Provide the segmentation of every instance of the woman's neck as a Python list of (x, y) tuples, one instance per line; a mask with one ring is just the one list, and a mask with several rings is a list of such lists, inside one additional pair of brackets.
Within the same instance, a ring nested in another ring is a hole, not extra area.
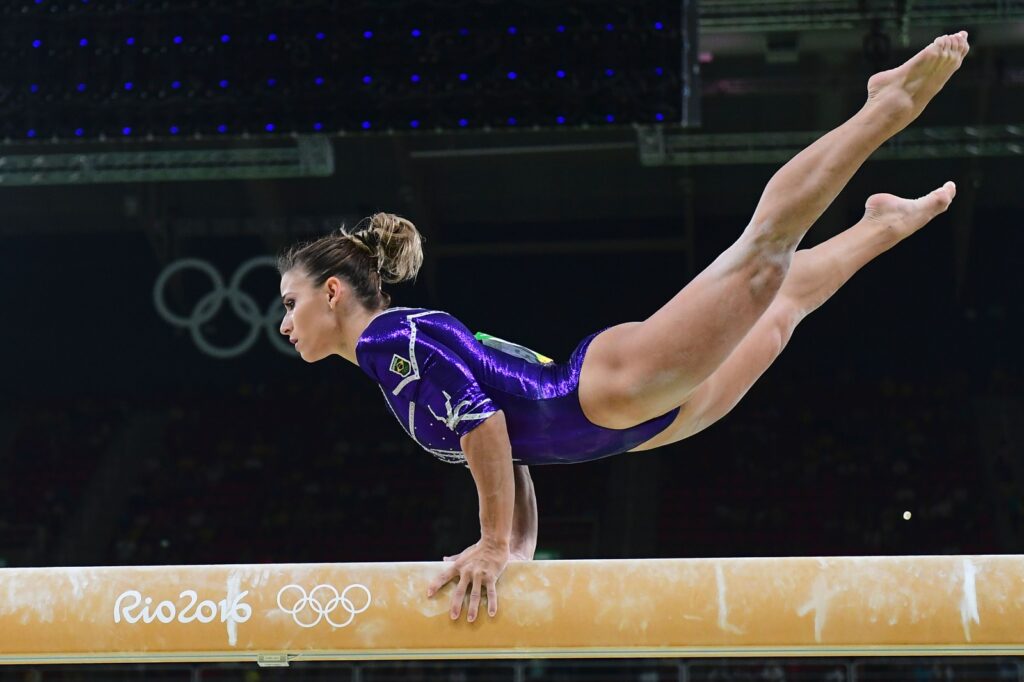
[(354, 364), (358, 364), (355, 352), (356, 345), (373, 318), (386, 309), (371, 310), (357, 305), (353, 311), (344, 314), (340, 321), (340, 343), (335, 353)]

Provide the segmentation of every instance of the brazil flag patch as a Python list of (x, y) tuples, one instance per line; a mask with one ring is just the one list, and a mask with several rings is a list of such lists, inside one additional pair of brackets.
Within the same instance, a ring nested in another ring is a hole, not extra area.
[(412, 367), (410, 362), (396, 354), (392, 358), (390, 365), (390, 371), (404, 378), (409, 376), (412, 372)]

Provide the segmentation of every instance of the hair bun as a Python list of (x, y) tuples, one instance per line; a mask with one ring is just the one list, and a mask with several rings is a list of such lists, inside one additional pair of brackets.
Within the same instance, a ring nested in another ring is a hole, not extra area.
[(423, 263), (422, 236), (411, 221), (395, 214), (380, 212), (370, 216), (367, 227), (350, 235), (359, 239), (377, 260), (378, 269), (384, 282), (396, 283), (414, 279)]

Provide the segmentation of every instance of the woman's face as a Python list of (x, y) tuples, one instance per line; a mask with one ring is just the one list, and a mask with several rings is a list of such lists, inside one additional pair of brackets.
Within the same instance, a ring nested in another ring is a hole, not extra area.
[(281, 277), (281, 294), (285, 311), (280, 330), (293, 344), (303, 360), (310, 363), (320, 360), (333, 353), (332, 343), (337, 337), (338, 322), (331, 304), (332, 299), (329, 285), (334, 278), (330, 278), (322, 287), (316, 288), (300, 268), (292, 268)]

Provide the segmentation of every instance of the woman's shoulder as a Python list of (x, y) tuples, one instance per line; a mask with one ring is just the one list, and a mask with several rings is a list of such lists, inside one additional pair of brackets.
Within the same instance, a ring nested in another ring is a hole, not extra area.
[(433, 337), (444, 337), (453, 330), (466, 330), (465, 326), (453, 316), (444, 311), (432, 309), (405, 307), (393, 307), (379, 312), (372, 318), (358, 340), (356, 346), (357, 356), (367, 356), (377, 353), (389, 354), (397, 347), (413, 345), (417, 339), (427, 335)]
[(428, 355), (443, 347), (453, 350), (456, 355), (463, 356), (463, 345), (476, 343), (473, 335), (460, 321), (445, 311), (422, 308), (393, 307), (379, 312), (370, 321), (356, 344), (356, 356), (359, 366), (371, 376), (379, 380), (393, 373), (403, 376), (407, 373), (415, 373), (417, 368)]
[(445, 311), (433, 309), (409, 307), (393, 307), (378, 312), (370, 321), (363, 336), (379, 335), (382, 330), (392, 333), (404, 330), (409, 333), (423, 327), (434, 327), (440, 325), (462, 324), (454, 316)]

